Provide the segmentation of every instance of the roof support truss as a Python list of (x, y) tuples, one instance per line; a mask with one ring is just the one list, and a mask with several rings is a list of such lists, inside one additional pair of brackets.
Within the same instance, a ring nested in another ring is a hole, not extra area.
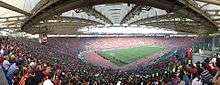
[(88, 14), (90, 14), (98, 18), (99, 18), (105, 22), (109, 24), (113, 24), (111, 20), (109, 19), (104, 15), (92, 7), (85, 7), (81, 9)]
[(133, 7), (125, 16), (120, 23), (120, 24), (124, 24), (125, 23), (132, 18), (137, 14), (141, 12), (142, 10), (141, 11), (142, 6), (141, 5), (137, 5)]
[(31, 14), (23, 10), (11, 5), (6, 3), (2, 1), (0, 1), (0, 7), (1, 7), (14, 11), (25, 15), (30, 16)]
[(135, 21), (131, 23), (128, 24), (140, 24), (144, 23), (148, 21), (156, 20), (165, 19), (176, 18), (178, 16), (174, 14), (165, 14), (167, 15), (162, 15), (150, 17), (145, 18)]
[(199, 30), (199, 28), (204, 28), (204, 26), (199, 24), (199, 23), (192, 21), (163, 21), (161, 22), (152, 22), (143, 24), (141, 25), (152, 26), (162, 28), (172, 29), (173, 30), (183, 32), (196, 33), (200, 34), (198, 33), (203, 33), (205, 32), (201, 32), (204, 30)]
[(58, 2), (60, 0), (40, 0), (36, 5), (31, 11), (31, 14), (34, 14), (39, 12), (43, 9), (49, 6), (54, 3)]
[(198, 1), (208, 3), (218, 5), (220, 5), (220, 0), (196, 0)]
[(188, 16), (189, 18), (193, 20), (201, 23), (205, 25), (206, 26), (207, 26), (206, 30), (210, 30), (211, 31), (207, 34), (211, 33), (219, 31), (218, 30), (218, 26), (211, 18), (206, 12), (200, 9), (197, 3), (192, 0), (181, 0), (181, 3), (185, 4), (186, 7), (183, 9), (176, 11), (176, 13), (181, 14), (184, 16)]

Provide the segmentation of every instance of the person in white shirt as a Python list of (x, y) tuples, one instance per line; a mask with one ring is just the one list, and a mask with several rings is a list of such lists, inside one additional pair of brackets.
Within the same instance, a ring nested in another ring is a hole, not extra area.
[(4, 53), (4, 49), (1, 49), (0, 51), (0, 55), (3, 55)]
[(116, 85), (121, 85), (121, 81), (118, 81)]
[(8, 56), (4, 56), (4, 62), (3, 60), (2, 66), (5, 72), (8, 70), (11, 65), (9, 61), (7, 60), (9, 60)]
[(50, 79), (48, 79), (44, 81), (43, 84), (44, 85), (54, 85)]
[(180, 79), (178, 85), (185, 85), (185, 81), (181, 80)]
[(202, 83), (201, 79), (200, 79), (197, 77), (195, 77), (192, 81), (192, 85), (202, 85)]
[(5, 70), (7, 70), (10, 66), (11, 65), (8, 60), (4, 60), (3, 63), (3, 65), (2, 65)]
[(202, 82), (201, 76), (198, 74), (202, 74), (201, 73), (197, 73), (194, 77), (192, 81), (192, 85), (203, 85)]

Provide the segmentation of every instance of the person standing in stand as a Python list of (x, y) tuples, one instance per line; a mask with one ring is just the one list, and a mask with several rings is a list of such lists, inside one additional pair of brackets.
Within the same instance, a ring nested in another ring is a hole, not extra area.
[(216, 75), (213, 77), (212, 82), (214, 85), (220, 85), (220, 58), (217, 58), (215, 65), (214, 63), (215, 68), (217, 71)]

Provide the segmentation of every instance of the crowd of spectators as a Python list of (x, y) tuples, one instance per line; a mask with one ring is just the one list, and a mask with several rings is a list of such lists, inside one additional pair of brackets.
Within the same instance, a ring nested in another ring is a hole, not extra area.
[[(176, 63), (176, 62), (170, 65), (168, 71), (167, 69), (160, 73), (153, 73), (145, 75), (135, 73), (138, 71), (125, 71), (109, 69), (97, 66), (94, 66), (88, 63), (85, 63), (73, 55), (69, 55), (68, 52), (61, 52), (58, 50), (60, 47), (55, 48), (50, 45), (42, 45), (32, 40), (21, 38), (4, 38), (6, 37), (0, 39), (1, 46), (0, 51), (0, 64), (4, 71), (7, 81), (9, 85), (69, 85), (179, 85), (177, 84), (184, 85), (209, 85), (211, 84), (220, 85), (220, 59), (215, 57), (207, 59), (203, 62), (199, 62), (195, 65), (191, 64)], [(154, 69), (156, 65), (152, 65)], [(81, 50), (80, 48), (76, 51)]]
[(187, 47), (192, 46), (192, 45), (195, 40), (194, 38), (190, 37), (175, 37), (171, 38), (157, 37), (134, 37), (136, 38), (132, 37), (124, 37), (122, 38), (95, 38), (92, 40), (87, 40), (86, 44), (85, 44), (86, 46), (91, 48), (95, 50), (106, 49), (118, 48), (127, 47), (142, 45), (156, 45), (163, 46), (165, 48), (183, 47)]

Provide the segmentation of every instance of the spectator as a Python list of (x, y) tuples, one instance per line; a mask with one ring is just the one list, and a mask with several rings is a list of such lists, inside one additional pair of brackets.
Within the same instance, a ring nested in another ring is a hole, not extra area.
[(185, 83), (185, 85), (190, 85), (191, 79), (190, 75), (191, 76), (189, 73), (189, 72), (186, 71), (186, 69), (183, 69), (183, 71), (181, 71), (179, 75), (181, 81), (182, 79)]
[(201, 77), (203, 85), (209, 85), (211, 82), (213, 76), (211, 75), (207, 69), (208, 69), (207, 64), (208, 63), (204, 62), (202, 63), (203, 71), (201, 74)]
[(216, 59), (215, 68), (217, 71), (214, 77), (213, 78), (212, 83), (215, 85), (220, 85), (220, 58), (218, 58)]
[(43, 73), (44, 74), (44, 78), (45, 82), (44, 80), (43, 85), (54, 85), (52, 82), (52, 78), (51, 67), (48, 66)]
[(17, 73), (18, 75), (19, 69), (19, 68), (22, 64), (22, 61), (18, 61), (14, 63), (12, 63), (12, 64), (8, 69), (6, 75), (7, 81), (8, 79), (8, 84), (11, 85), (13, 84), (13, 78)]
[(4, 60), (2, 66), (5, 73), (6, 74), (8, 70), (11, 65), (9, 61), (9, 57), (8, 56), (4, 56)]
[(199, 74), (195, 74), (197, 75), (194, 75), (194, 77), (192, 81), (192, 85), (203, 85), (201, 79), (200, 75)]
[[(160, 84), (169, 82), (170, 85), (184, 84), (186, 80), (188, 85), (191, 79), (191, 75), (195, 76), (196, 72), (203, 71), (202, 69), (198, 71), (199, 65), (195, 68), (191, 66), (183, 69), (179, 62), (182, 59), (179, 59), (180, 56), (176, 59), (174, 64), (169, 61), (172, 55), (173, 57), (176, 50), (168, 53), (164, 52), (164, 56), (155, 58), (153, 58), (139, 66), (132, 67), (132, 70), (126, 70), (120, 71), (113, 69), (107, 69), (99, 66), (95, 66), (89, 63), (85, 63), (80, 59), (79, 59), (77, 54), (82, 51), (86, 49), (85, 47), (92, 48), (92, 50), (107, 48), (124, 47), (142, 44), (151, 44), (155, 42), (164, 46), (171, 47), (175, 44), (177, 48), (180, 45), (185, 45), (189, 42), (180, 43), (176, 44), (174, 43), (182, 42), (182, 38), (178, 39), (174, 39), (152, 38), (112, 38), (108, 39), (102, 38), (98, 39), (94, 38), (81, 39), (59, 38), (53, 38), (48, 41), (52, 41), (46, 45), (42, 45), (32, 40), (26, 39), (9, 39), (5, 40), (4, 38), (1, 46), (4, 48), (4, 55), (9, 57), (9, 59), (5, 58), (9, 62), (12, 67), (16, 68), (20, 72), (14, 72), (12, 68), (9, 74), (18, 79), (11, 78), (11, 81), (15, 81), (14, 84), (17, 84), (16, 80), (21, 79), (18, 83), (20, 85), (37, 85), (41, 84), (54, 85), (83, 85), (81, 84), (90, 85), (99, 85), (103, 84), (114, 85), (130, 85), (128, 84), (136, 85), (148, 83), (151, 84)], [(15, 63), (20, 60), (24, 60), (25, 64), (21, 65), (22, 67)], [(178, 72), (176, 73), (171, 72), (173, 67), (178, 67), (175, 72)], [(148, 73), (149, 75), (157, 73), (158, 74), (150, 77), (145, 77)], [(179, 70), (180, 70), (182, 77), (178, 78), (176, 74), (179, 74)], [(4, 67), (8, 68), (7, 62)], [(122, 39), (124, 43), (119, 43)], [(164, 41), (163, 44), (159, 42)], [(141, 42), (139, 43), (132, 43), (134, 42)], [(164, 82), (160, 81), (164, 79)], [(146, 80), (148, 82), (142, 82)], [(164, 70), (166, 72), (164, 75)], [(15, 75), (18, 73), (20, 75)], [(169, 77), (173, 74), (171, 78)], [(111, 45), (115, 43), (115, 45)], [(193, 77), (195, 80), (197, 79)]]
[(3, 56), (5, 52), (5, 48), (6, 47), (2, 46), (0, 51), (0, 55)]

